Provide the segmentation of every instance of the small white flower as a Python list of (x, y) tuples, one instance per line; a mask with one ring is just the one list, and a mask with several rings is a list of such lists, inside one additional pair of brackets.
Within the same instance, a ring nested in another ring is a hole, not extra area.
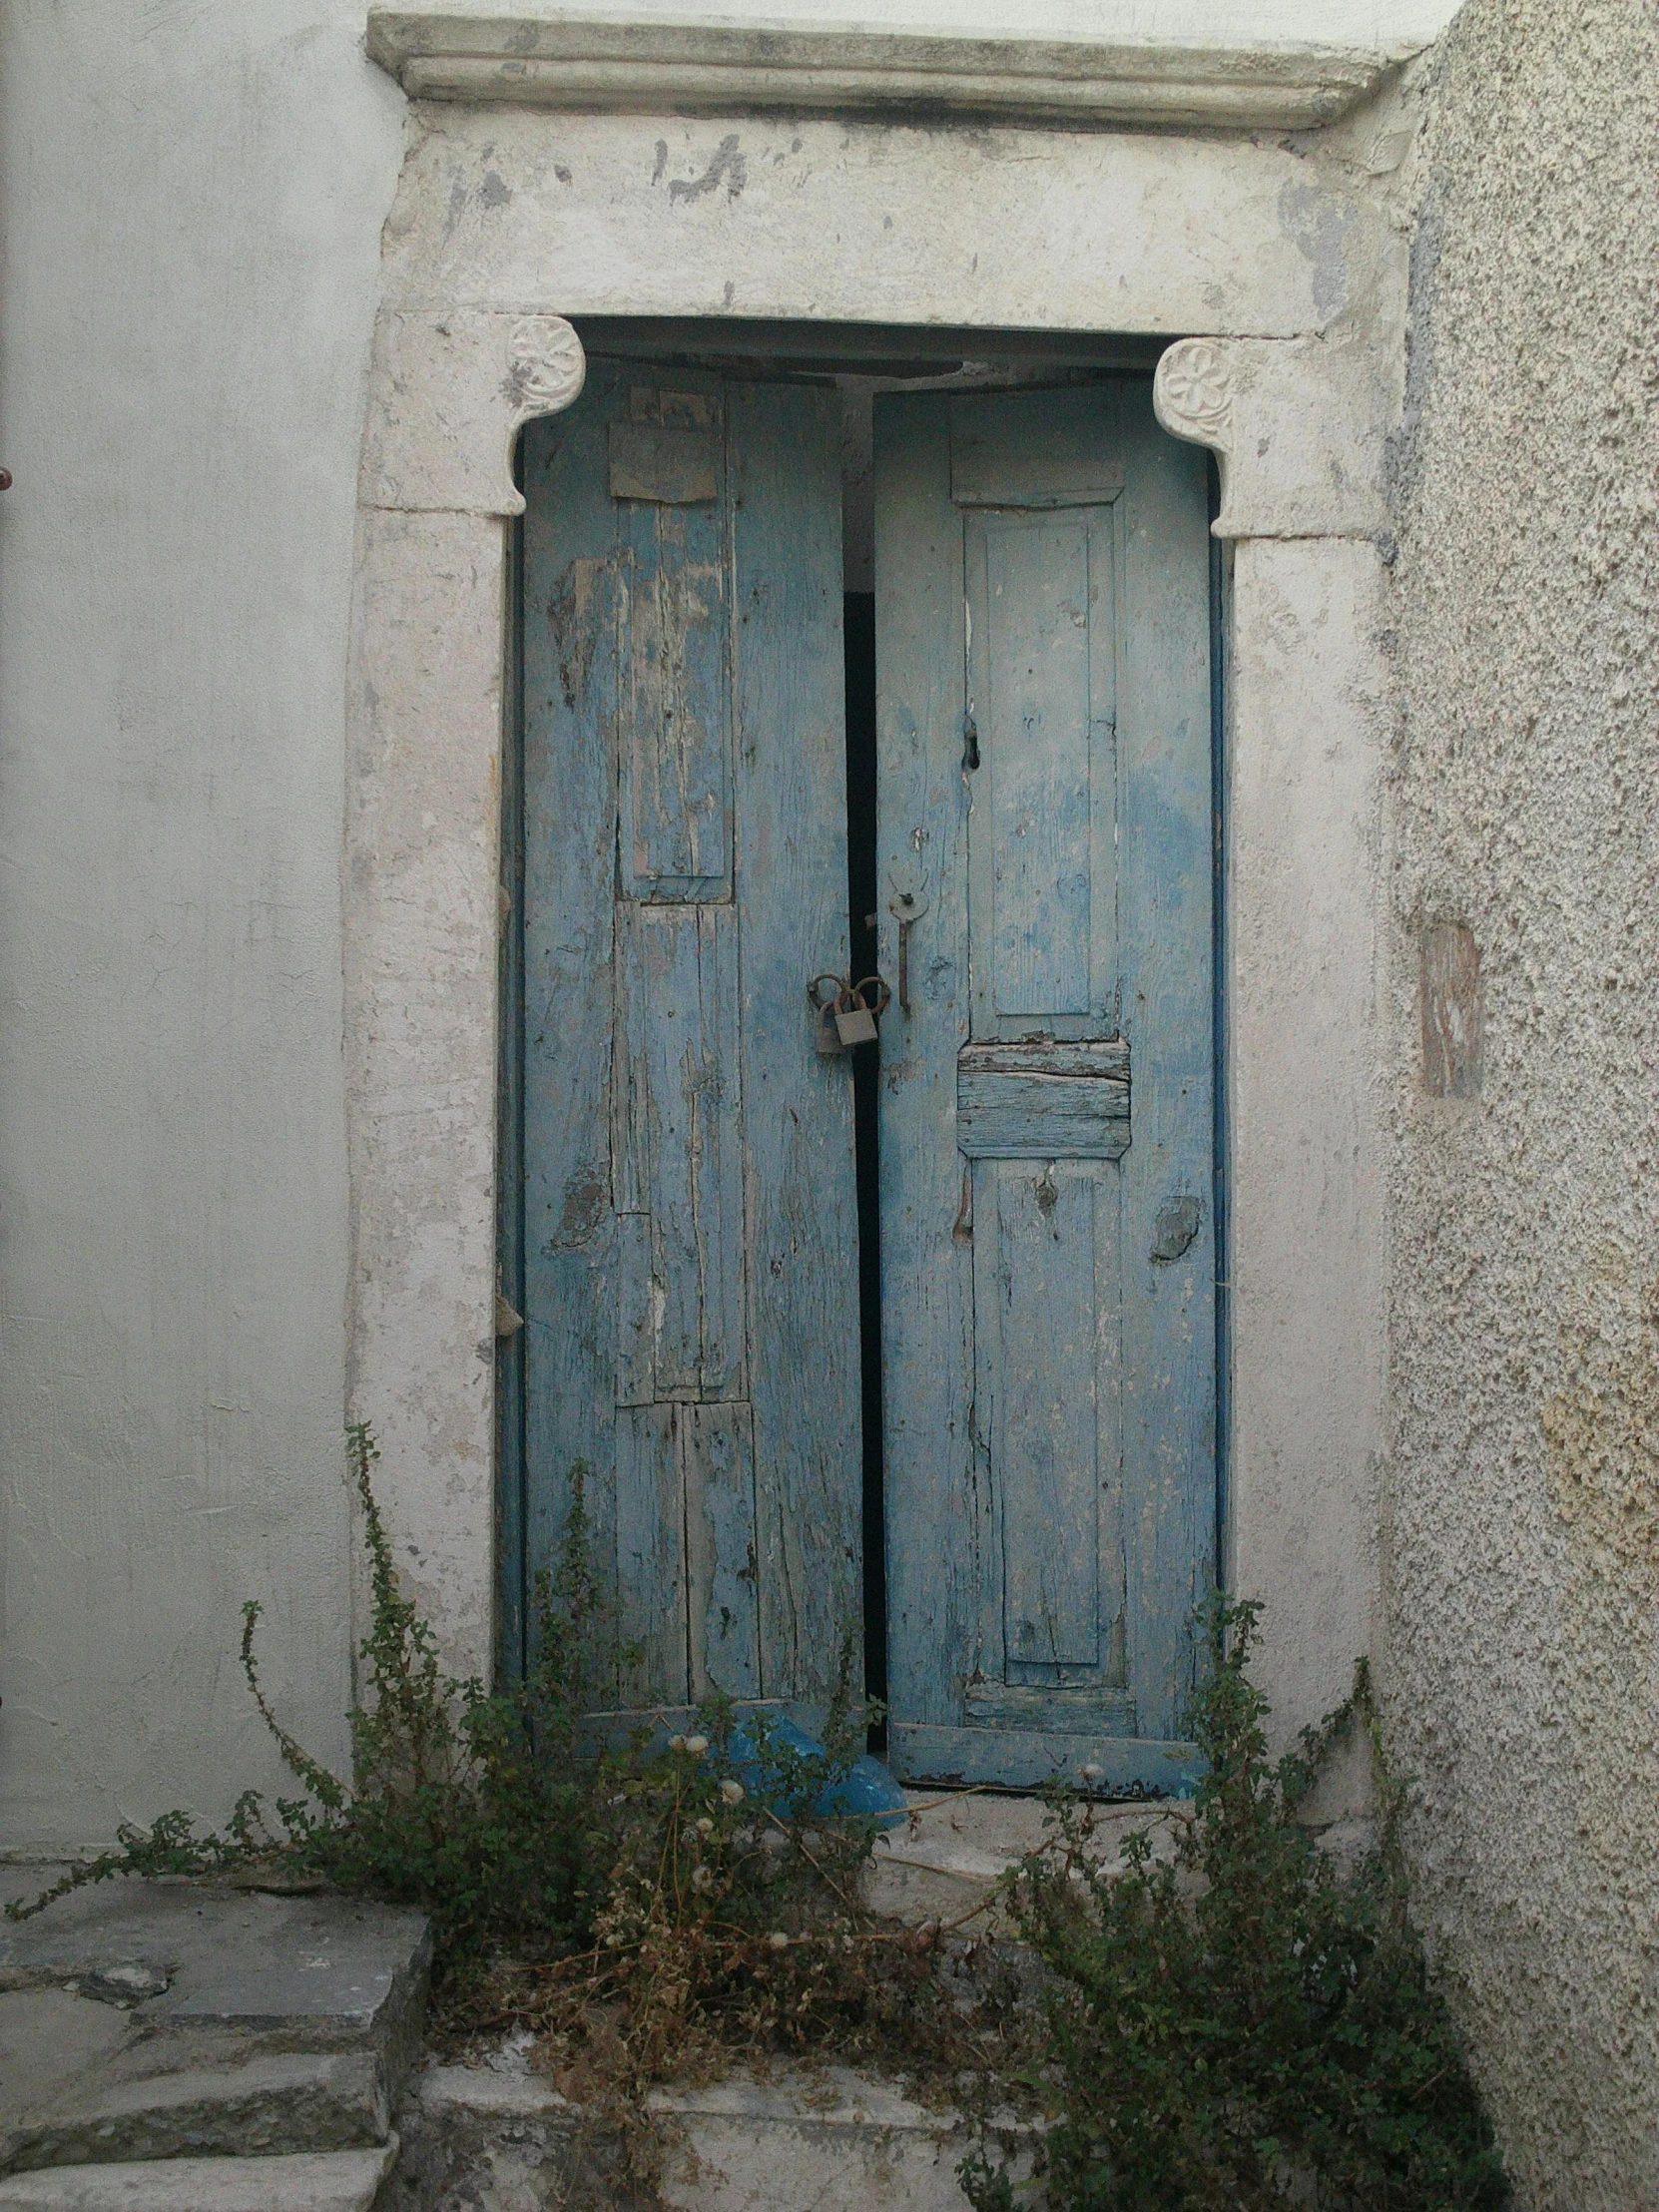
[(709, 1740), (703, 1735), (694, 1735), (683, 1739), (682, 1747), (688, 1755), (701, 1758), (709, 1748)]
[(695, 1826), (697, 1833), (705, 1837), (712, 1833), (715, 1825), (712, 1819), (706, 1816), (697, 1820)]
[(1100, 1765), (1091, 1762), (1083, 1764), (1079, 1770), (1080, 1778), (1087, 1784), (1093, 1785), (1102, 1779), (1104, 1770)]
[(677, 1754), (683, 1752), (687, 1749), (687, 1739), (682, 1735), (673, 1735), (669, 1740), (668, 1747), (671, 1752)]
[(775, 1951), (785, 1951), (790, 1945), (790, 1937), (785, 1932), (775, 1931), (768, 1937), (769, 1946)]
[(702, 1894), (708, 1892), (714, 1885), (714, 1875), (706, 1865), (699, 1865), (694, 1871), (691, 1878), (691, 1888), (696, 1893)]
[(732, 1778), (728, 1778), (720, 1784), (721, 1796), (727, 1804), (734, 1807), (743, 1802), (746, 1794), (742, 1784)]

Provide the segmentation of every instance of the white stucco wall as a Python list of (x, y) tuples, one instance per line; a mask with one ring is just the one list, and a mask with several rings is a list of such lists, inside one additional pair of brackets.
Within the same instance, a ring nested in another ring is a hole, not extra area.
[[(381, 245), (404, 145), (404, 101), (360, 53), (361, 1), (18, 0), (0, 30), (0, 210), (4, 223), (0, 456), (17, 480), (0, 503), (0, 1846), (90, 1842), (178, 1803), (221, 1817), (240, 1786), (276, 1779), (233, 1663), (242, 1600), (263, 1596), (268, 1683), (309, 1742), (337, 1755), (348, 1676), (348, 1525), (339, 1477), (348, 1235), (342, 1067), (340, 882), (347, 645), (357, 464)], [(1297, 36), (1407, 44), (1439, 29), (1444, 0), (1307, 7), (1304, 0), (985, 6), (909, 3), (882, 23), (1241, 40)], [(870, 15), (824, 0), (804, 20)]]
[(16, 481), (0, 502), (0, 1179), (4, 1612), (0, 1640), (0, 1842), (88, 1842), (178, 1803), (222, 1816), (240, 1785), (276, 1775), (234, 1664), (242, 1600), (268, 1601), (262, 1644), (273, 1691), (309, 1739), (337, 1754), (347, 1676), (347, 1522), (340, 1473), (346, 1201), (341, 1098), (339, 891), (342, 718), (355, 478), (381, 223), (401, 154), (402, 100), (360, 54), (356, 0), (240, 0), (232, 7), (26, 0), (5, 13), (0, 191), (5, 223), (0, 447)]
[[(1656, 720), (1659, 716), (1659, 23), (1650, 0), (1471, 0), (1438, 55), (1412, 290), (1410, 407), (1400, 455), (1396, 657), (1402, 710), (1393, 751), (1394, 1085), (1390, 1292), (1394, 1419), (1386, 1493), (1390, 1740), (1419, 1793), (1411, 1834), (1421, 1912), (1448, 1968), (1527, 2212), (1624, 2212), (1659, 2200), (1659, 937)], [(1485, 1064), (1476, 1096), (1425, 1096), (1417, 992), (1424, 931), (1466, 927), (1481, 959)]]

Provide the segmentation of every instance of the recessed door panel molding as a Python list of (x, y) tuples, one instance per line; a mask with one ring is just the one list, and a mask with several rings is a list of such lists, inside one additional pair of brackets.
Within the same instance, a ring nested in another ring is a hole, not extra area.
[(1090, 1762), (1119, 1787), (1172, 1788), (1192, 1767), (1180, 1733), (1195, 1675), (1194, 1610), (1214, 1577), (1215, 1457), (1211, 764), (1207, 515), (1203, 461), (1157, 429), (1147, 386), (1126, 379), (1044, 393), (893, 396), (878, 402), (875, 461), (881, 867), (928, 903), (910, 934), (911, 1011), (882, 1031), (881, 1134), (885, 1459), (892, 1752), (901, 1773), (1022, 1786)]

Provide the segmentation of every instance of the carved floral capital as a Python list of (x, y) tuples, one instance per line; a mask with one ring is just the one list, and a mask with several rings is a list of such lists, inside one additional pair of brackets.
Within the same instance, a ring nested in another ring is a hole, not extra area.
[(459, 307), (447, 310), (386, 308), (378, 321), (365, 433), (361, 496), (366, 506), (405, 512), (471, 512), (509, 517), (523, 510), (523, 499), (513, 482), (513, 444), (525, 422), (563, 410), (576, 400), (585, 384), (585, 355), (576, 329), (561, 315)]
[(1390, 417), (1390, 390), (1368, 349), (1332, 345), (1319, 338), (1191, 337), (1170, 344), (1157, 365), (1152, 396), (1158, 422), (1173, 436), (1211, 449), (1217, 455), (1221, 500), (1213, 531), (1220, 538), (1379, 537), (1389, 525), (1381, 479)]
[(539, 315), (522, 317), (513, 326), (508, 347), (508, 387), (519, 422), (562, 411), (580, 395), (585, 379), (585, 355), (577, 332), (563, 316)]
[(1234, 406), (1234, 374), (1225, 347), (1212, 339), (1190, 338), (1170, 346), (1159, 360), (1154, 383), (1154, 409), (1159, 421), (1172, 435), (1224, 451), (1230, 448)]

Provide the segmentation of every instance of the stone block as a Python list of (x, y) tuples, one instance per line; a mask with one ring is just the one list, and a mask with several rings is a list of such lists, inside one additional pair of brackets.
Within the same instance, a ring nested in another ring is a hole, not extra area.
[(0, 2138), (18, 2113), (36, 2105), (116, 2058), (132, 2038), (131, 2023), (122, 2011), (64, 1988), (52, 1986), (15, 1989), (0, 1993)]
[(834, 2066), (769, 2083), (736, 2078), (693, 2091), (666, 2092), (652, 2098), (652, 2109), (673, 2125), (683, 2144), (682, 2156), (671, 2160), (660, 2193), (669, 2212), (966, 2212), (967, 2202), (956, 2179), (956, 2167), (972, 2143), (952, 2113), (929, 2111), (891, 2085)]
[(763, 2083), (741, 2075), (694, 2090), (669, 2088), (649, 2100), (666, 2149), (663, 2176), (653, 2192), (628, 2180), (620, 2137), (526, 2070), (522, 2055), (507, 2051), (494, 2065), (432, 2068), (418, 2076), (398, 2119), (403, 2152), (380, 2201), (380, 2212), (967, 2212), (954, 2170), (971, 2142), (954, 2113), (928, 2110), (890, 2084), (843, 2067), (788, 2068)]
[(123, 1881), (66, 1897), (0, 1940), (0, 2172), (215, 2155), (264, 2157), (368, 2148), (386, 2140), (392, 2102), (418, 2043), (431, 1941), (423, 1916), (330, 1896), (269, 1897), (202, 1883)]
[(398, 2149), (395, 2140), (372, 2149), (263, 2157), (201, 2157), (63, 2167), (0, 2179), (0, 2212), (367, 2212)]
[[(64, 2091), (15, 2116), (0, 2134), (0, 2169), (12, 2172), (79, 2164), (211, 2155), (259, 2155), (370, 2147), (387, 2139), (389, 2112), (384, 2071), (377, 2053), (361, 2052), (258, 2053), (241, 2063), (147, 2072), (83, 2071)], [(124, 2053), (130, 2067), (155, 2057), (153, 2044)]]
[[(878, 1838), (861, 1886), (864, 1901), (873, 1911), (913, 1924), (955, 1922), (981, 1904), (988, 1910), (966, 1926), (975, 1936), (1009, 1932), (990, 1896), (999, 1878), (1043, 1841), (1048, 1815), (1040, 1799), (995, 1793), (914, 1794), (908, 1823)], [(1155, 1857), (1169, 1854), (1179, 1827), (1191, 1817), (1192, 1806), (1180, 1800), (1152, 1804), (1108, 1805), (1096, 1809), (1097, 1834), (1103, 1858), (1115, 1864), (1129, 1835), (1149, 1831)]]
[[(422, 1914), (329, 1895), (272, 1896), (196, 1882), (128, 1878), (76, 1892), (0, 1936), (0, 1991), (68, 1985), (111, 2006), (129, 2006), (136, 2026), (171, 2035), (260, 2036), (269, 2048), (373, 2048), (385, 2057), (394, 2087), (413, 2053), (430, 1964), (430, 1934)], [(0, 2078), (0, 2115), (5, 2111), (5, 2082)]]

